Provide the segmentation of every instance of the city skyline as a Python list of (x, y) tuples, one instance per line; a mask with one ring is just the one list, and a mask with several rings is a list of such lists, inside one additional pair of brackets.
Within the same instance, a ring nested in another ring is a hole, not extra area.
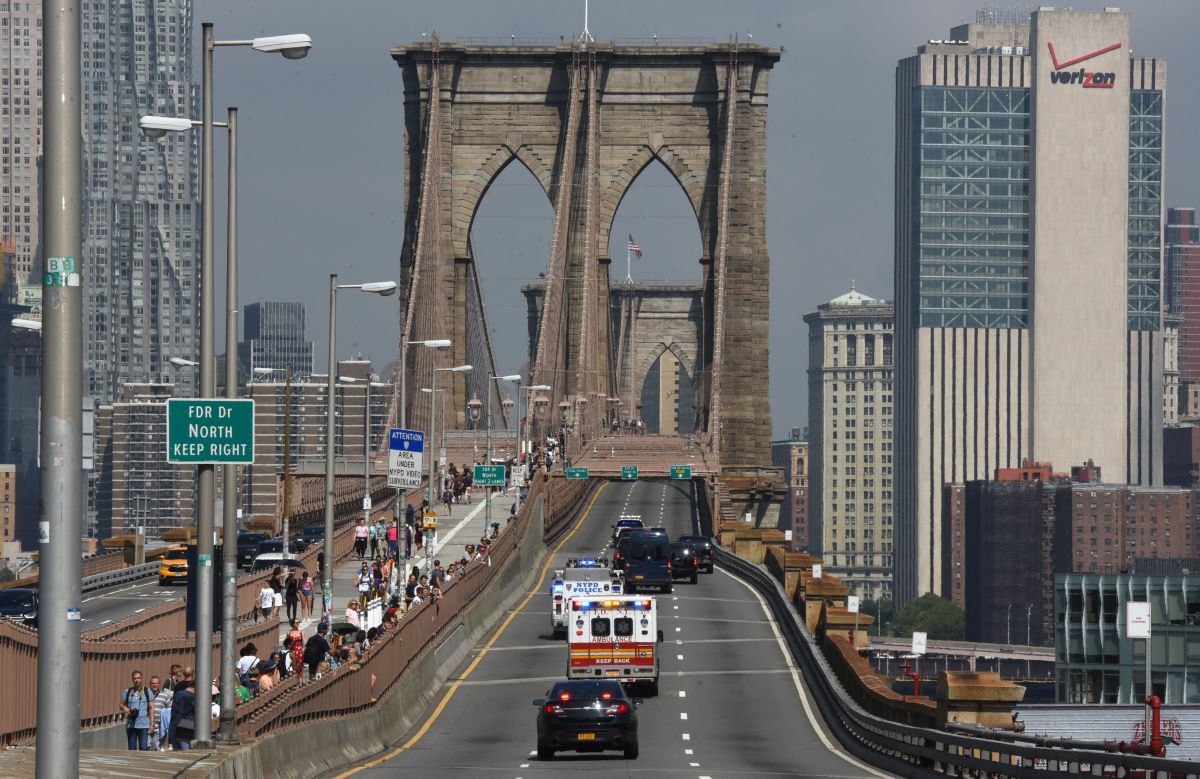
[[(317, 322), (327, 305), (314, 284), (334, 269), (350, 282), (396, 278), (402, 225), (401, 82), (386, 50), (437, 30), (444, 40), (476, 35), (571, 36), (582, 27), (582, 3), (525, 3), (512, 7), (453, 3), (399, 10), (383, 2), (365, 3), (352, 18), (316, 3), (263, 4), (247, 8), (227, 2), (206, 8), (220, 35), (309, 32), (315, 45), (306, 61), (250, 68), (241, 55), (218, 60), (218, 105), (238, 104), (244, 120), (242, 202), (256, 204), (256, 217), (242, 219), (243, 292), (248, 299), (300, 299)], [(802, 314), (843, 291), (852, 278), (879, 297), (892, 298), (893, 66), (919, 42), (945, 37), (949, 26), (974, 19), (977, 2), (934, 2), (917, 5), (759, 3), (737, 10), (720, 3), (683, 3), (613, 3), (592, 10), (591, 30), (598, 40), (653, 36), (702, 37), (723, 43), (733, 34), (785, 50), (772, 79), (768, 132), (768, 244), (772, 259), (771, 322), (773, 422), (776, 436), (804, 423), (806, 347), (788, 336), (803, 329)], [(479, 209), (474, 236), (500, 371), (514, 370), (522, 361), (524, 338), (508, 359), (504, 351), (524, 330), (524, 306), (517, 288), (545, 270), (551, 208), (520, 166), (509, 166)], [(623, 240), (631, 232), (645, 254), (632, 265), (635, 280), (699, 281), (699, 233), (681, 190), (660, 166), (651, 166), (621, 204), (612, 233)], [(1134, 14), (1133, 46), (1171, 61), (1173, 78), (1187, 80), (1200, 66), (1183, 31), (1189, 19), (1200, 20), (1200, 8), (1153, 2), (1139, 5)], [(361, 351), (384, 363), (395, 354), (395, 308), (386, 305), (345, 313), (339, 355)], [(1200, 204), (1200, 161), (1177, 153), (1167, 159), (1165, 206)], [(1167, 137), (1181, 137), (1200, 111), (1200, 94), (1174, 93), (1166, 115)], [(314, 158), (330, 137), (353, 137), (343, 158), (332, 164)], [(272, 273), (281, 257), (289, 257), (287, 274)], [(317, 352), (324, 354), (324, 333), (313, 332)], [(344, 252), (345, 235), (354, 235), (355, 251)], [(342, 257), (340, 267), (330, 267), (329, 257)]]

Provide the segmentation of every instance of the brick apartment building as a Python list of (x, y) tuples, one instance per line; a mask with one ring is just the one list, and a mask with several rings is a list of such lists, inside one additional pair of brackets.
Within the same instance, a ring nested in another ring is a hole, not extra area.
[(943, 492), (944, 527), (942, 540), (949, 552), (942, 573), (943, 592), (966, 611), (966, 639), (986, 642), (1045, 645), (1054, 639), (1054, 575), (1066, 573), (1117, 574), (1130, 571), (1135, 559), (1193, 559), (1197, 553), (1197, 493), (1191, 489), (1103, 483), (1099, 468), (1089, 465), (1072, 468), (1071, 474), (1055, 473), (1047, 463), (1027, 463), (1025, 468), (997, 469), (995, 479), (945, 485)]

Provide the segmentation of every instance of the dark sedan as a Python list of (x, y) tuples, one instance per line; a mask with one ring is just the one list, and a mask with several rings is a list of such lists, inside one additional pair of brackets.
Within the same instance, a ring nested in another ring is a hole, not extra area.
[(538, 699), (533, 702), (539, 709), (537, 721), (537, 752), (540, 760), (552, 760), (556, 751), (598, 752), (606, 750), (623, 751), (626, 759), (636, 759), (638, 755), (638, 729), (636, 706), (639, 701), (630, 698), (620, 682), (613, 680), (564, 680), (555, 684), (544, 699)]
[(304, 526), (298, 535), (298, 541), (302, 541), (306, 546), (323, 541), (325, 536), (324, 528), (323, 524), (312, 524)]
[(696, 584), (698, 580), (698, 562), (694, 547), (690, 544), (685, 542), (673, 542), (671, 546), (671, 569), (672, 579), (688, 579), (692, 584)]
[(258, 544), (269, 539), (268, 534), (257, 532), (243, 532), (238, 535), (237, 542), (237, 558), (238, 566), (242, 568), (249, 568), (253, 562), (258, 553)]
[(708, 537), (696, 535), (680, 536), (679, 541), (691, 544), (695, 551), (698, 570), (710, 574), (714, 572), (715, 550), (712, 541)]
[(0, 618), (6, 617), (21, 621), (32, 626), (36, 626), (38, 618), (38, 590), (31, 588), (11, 588), (0, 590)]

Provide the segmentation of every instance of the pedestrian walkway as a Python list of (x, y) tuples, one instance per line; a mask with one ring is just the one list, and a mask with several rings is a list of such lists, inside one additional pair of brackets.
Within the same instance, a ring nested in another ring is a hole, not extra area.
[[(443, 567), (464, 557), (466, 545), (477, 545), (484, 535), (491, 535), (490, 523), (499, 523), (502, 528), (507, 521), (516, 495), (511, 489), (506, 496), (502, 490), (494, 492), (489, 513), (483, 490), (478, 488), (473, 491), (473, 501), (468, 504), (453, 504), (450, 515), (439, 514), (439, 528), (432, 546), (413, 553), (413, 558), (400, 557), (397, 584), (402, 586), (415, 565), (423, 576), (435, 561), (441, 560)], [(355, 579), (362, 563), (353, 551), (347, 559), (335, 567), (333, 578), (333, 622), (343, 622), (347, 604), (358, 597)], [(315, 633), (321, 617), (321, 598), (319, 592), (314, 602), (313, 618), (301, 620), (301, 629), (306, 639)], [(286, 618), (280, 622), (280, 639), (281, 644), (289, 629)], [(400, 549), (402, 555), (404, 550), (401, 542)]]

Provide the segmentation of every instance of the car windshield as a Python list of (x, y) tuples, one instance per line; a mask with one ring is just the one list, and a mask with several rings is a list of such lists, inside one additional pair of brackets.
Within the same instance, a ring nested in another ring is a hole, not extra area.
[(682, 536), (679, 541), (691, 544), (697, 547), (706, 547), (710, 545), (710, 542), (707, 538), (699, 536)]
[[(564, 708), (584, 708), (589, 707), (606, 693), (614, 700), (626, 700), (627, 697), (620, 683), (615, 681), (573, 681), (569, 683), (558, 683), (550, 692), (548, 700), (553, 701)], [(564, 701), (561, 696), (568, 693), (569, 699)]]
[(167, 559), (176, 560), (185, 559), (187, 555), (187, 547), (177, 547), (166, 550), (168, 551), (164, 553), (164, 558)]
[(262, 533), (248, 533), (238, 536), (238, 545), (255, 545), (265, 540), (267, 540), (268, 536)]
[(35, 598), (32, 593), (14, 590), (0, 590), (0, 608), (12, 609), (31, 608), (35, 607)]
[(283, 543), (281, 540), (267, 540), (259, 543), (258, 548), (260, 553), (278, 552), (282, 551)]
[(661, 561), (669, 559), (668, 546), (664, 538), (636, 538), (631, 540), (628, 546), (628, 557), (632, 560), (640, 560)]

